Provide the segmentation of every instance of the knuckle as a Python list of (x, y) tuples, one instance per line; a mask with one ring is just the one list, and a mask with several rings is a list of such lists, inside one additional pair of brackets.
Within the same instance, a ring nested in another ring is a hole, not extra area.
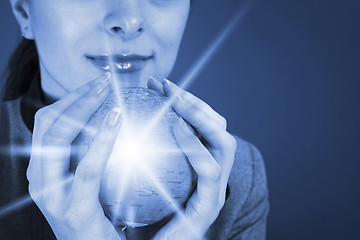
[(54, 138), (53, 133), (52, 131), (48, 131), (42, 136), (41, 143), (43, 145), (49, 145), (49, 143), (51, 143), (53, 139)]
[(50, 215), (53, 217), (56, 217), (58, 215), (59, 211), (59, 207), (57, 203), (55, 201), (47, 200), (48, 201), (44, 201), (43, 205), (42, 203), (42, 208)]
[(221, 139), (222, 144), (222, 148), (224, 152), (234, 152), (236, 150), (237, 146), (237, 142), (235, 138), (230, 134), (227, 132), (224, 133), (226, 134), (222, 134)]
[[(196, 103), (196, 97), (191, 93), (184, 90), (181, 91), (183, 91), (182, 96), (184, 100), (191, 104), (195, 105)], [(202, 108), (201, 110), (206, 110)]]
[(40, 123), (47, 122), (49, 118), (53, 115), (53, 113), (48, 106), (46, 107), (44, 107), (40, 109), (36, 112), (34, 117), (35, 121), (35, 123)]
[(33, 184), (31, 183), (30, 182), (28, 186), (28, 190), (30, 197), (34, 200), (32, 201), (37, 202), (37, 200), (38, 200), (34, 190)]
[(215, 182), (219, 182), (221, 177), (221, 168), (219, 164), (214, 160), (213, 163), (209, 164), (203, 168), (203, 170), (202, 174), (204, 178), (209, 179), (210, 179)]
[(189, 111), (193, 118), (195, 123), (197, 124), (195, 125), (198, 125), (204, 122), (205, 120), (206, 122), (206, 118), (204, 118), (205, 115), (201, 112), (194, 108), (189, 108)]
[(220, 196), (218, 204), (218, 207), (219, 211), (224, 207), (225, 203), (225, 196)]
[(235, 138), (231, 135), (230, 136), (230, 133), (228, 138), (229, 138), (228, 142), (229, 140), (229, 146), (231, 150), (235, 151), (237, 147), (237, 142)]
[(74, 210), (71, 208), (66, 211), (64, 215), (64, 219), (67, 225), (74, 229), (80, 229), (82, 224), (82, 222), (80, 218), (78, 213)]
[(42, 137), (41, 142), (43, 146), (56, 145), (67, 145), (67, 141), (63, 138), (61, 136), (60, 132), (56, 130), (52, 129), (49, 129)]
[(220, 181), (221, 175), (222, 170), (219, 164), (217, 162), (216, 164), (212, 164), (214, 165), (212, 169), (212, 172), (213, 178), (216, 182)]
[(36, 204), (37, 206), (38, 204), (39, 208), (42, 202), (42, 197), (40, 193), (39, 195), (39, 191), (38, 189), (33, 183), (29, 183), (28, 188), (28, 192), (31, 198)]
[(222, 126), (225, 131), (227, 127), (227, 121), (225, 117), (221, 116), (220, 117), (220, 121), (219, 119), (221, 126)]
[(89, 182), (97, 178), (99, 174), (97, 172), (92, 166), (86, 166), (85, 164), (81, 164), (81, 161), (76, 171), (76, 175), (75, 176), (80, 180), (84, 182)]
[(45, 116), (46, 111), (46, 107), (42, 108), (37, 111), (34, 116), (35, 120), (43, 118), (44, 114)]
[(56, 137), (53, 131), (51, 130), (48, 131), (42, 136), (41, 143), (43, 146), (51, 145), (55, 143)]
[[(81, 87), (79, 88), (77, 88), (73, 91), (74, 95), (78, 95), (82, 94), (89, 89), (84, 87), (83, 88)], [(91, 82), (90, 82), (86, 85), (89, 86), (93, 83)]]
[(91, 224), (94, 228), (94, 230), (99, 227), (98, 222), (94, 222), (99, 218), (97, 218), (102, 212), (103, 214), (101, 206), (94, 214), (94, 211), (89, 211), (89, 209), (85, 206), (84, 205), (82, 209), (78, 207), (74, 207), (74, 205), (71, 205), (71, 206), (67, 208), (62, 216), (64, 217), (62, 217), (64, 221), (69, 227), (69, 228), (76, 229), (84, 229), (84, 225), (86, 225)]
[(220, 210), (215, 207), (217, 206), (215, 206), (212, 208), (207, 210), (208, 214), (208, 216), (207, 214), (208, 219), (207, 221), (211, 224), (218, 218), (220, 211)]

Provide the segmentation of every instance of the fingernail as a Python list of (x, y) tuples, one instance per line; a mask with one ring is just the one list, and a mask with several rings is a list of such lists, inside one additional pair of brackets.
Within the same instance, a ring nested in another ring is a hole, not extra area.
[(165, 78), (163, 78), (159, 80), (162, 84), (166, 84), (164, 83), (171, 85), (171, 82), (167, 79)]
[(93, 84), (94, 86), (90, 92), (90, 95), (95, 96), (99, 95), (103, 90), (107, 87), (109, 78), (111, 77), (111, 73), (109, 72), (107, 72), (104, 74), (105, 78), (100, 77), (100, 79), (94, 81)]
[(118, 107), (114, 107), (110, 112), (108, 115), (107, 124), (108, 126), (113, 127), (117, 126), (120, 123), (121, 119), (121, 109)]
[(151, 82), (149, 83), (155, 84), (159, 82), (158, 80), (157, 80), (153, 77), (149, 77), (148, 79), (148, 83)]
[(159, 81), (157, 80), (153, 77), (149, 77), (148, 80)]
[(107, 86), (107, 81), (99, 81), (101, 82), (97, 82), (93, 88), (91, 89), (89, 94), (93, 96), (96, 96), (100, 94)]
[(110, 80), (111, 74), (112, 76), (111, 72), (108, 71), (106, 72), (95, 80), (94, 80), (92, 84), (95, 85), (98, 83), (106, 83), (107, 85), (109, 78)]
[(106, 80), (108, 80), (111, 76), (111, 72), (107, 71), (106, 73), (105, 71)]

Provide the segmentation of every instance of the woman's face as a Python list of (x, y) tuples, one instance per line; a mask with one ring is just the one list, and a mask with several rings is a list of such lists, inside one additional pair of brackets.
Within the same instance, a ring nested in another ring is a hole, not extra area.
[(113, 79), (122, 86), (146, 86), (148, 77), (162, 78), (168, 76), (173, 67), (189, 13), (190, 0), (29, 0), (29, 28), (38, 48), (43, 89), (52, 96), (58, 98), (95, 78), (107, 70), (113, 72)]

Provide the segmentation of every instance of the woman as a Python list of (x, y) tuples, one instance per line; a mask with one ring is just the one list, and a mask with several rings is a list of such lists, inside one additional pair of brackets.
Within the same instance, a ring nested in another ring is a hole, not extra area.
[[(19, 161), (19, 157), (12, 154), (3, 157), (1, 169), (1, 184), (12, 189), (1, 195), (2, 203), (13, 201), (27, 191), (25, 173), (29, 184), (28, 192), (39, 209), (33, 206), (1, 221), (0, 239), (51, 239), (55, 236), (59, 239), (226, 239), (264, 239), (268, 207), (266, 181), (261, 155), (253, 146), (238, 138), (234, 138), (226, 130), (226, 121), (204, 102), (165, 79), (173, 68), (190, 9), (190, 0), (94, 0), (90, 1), (10, 0), (15, 15), (25, 39), (20, 45), (10, 64), (10, 74), (4, 91), (5, 101), (1, 106), (2, 145), (10, 146), (32, 144), (32, 151), (29, 162)], [(68, 181), (71, 144), (91, 116), (109, 95), (111, 85), (116, 83), (123, 87), (149, 87), (175, 99), (172, 105), (174, 110), (200, 133), (204, 141), (200, 140), (187, 129), (182, 120), (174, 128), (174, 135), (198, 175), (197, 188), (188, 201), (181, 218), (178, 214), (170, 220), (148, 227), (122, 230), (112, 224), (105, 215), (98, 198), (102, 172), (117, 132), (121, 126), (121, 109), (115, 108), (109, 113), (94, 139), (85, 157), (80, 161), (73, 178)], [(76, 119), (77, 124), (68, 124), (70, 119)], [(49, 147), (54, 147), (52, 151), (45, 151)], [(114, 61), (114, 67), (109, 64), (110, 60)], [(197, 152), (187, 150), (195, 147)]]

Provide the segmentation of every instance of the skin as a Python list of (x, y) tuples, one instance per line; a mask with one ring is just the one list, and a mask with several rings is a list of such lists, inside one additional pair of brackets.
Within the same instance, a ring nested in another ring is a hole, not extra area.
[[(104, 71), (96, 67), (86, 59), (85, 55), (126, 54), (154, 55), (154, 57), (141, 71), (134, 74), (122, 74), (117, 76), (123, 86), (141, 86), (145, 87), (148, 77), (162, 78), (168, 76), (174, 64), (189, 12), (190, 0), (123, 0), (119, 1), (103, 0), (80, 1), (66, 0), (59, 1), (51, 0), (11, 0), (16, 11), (16, 5), (22, 4), (22, 12), (15, 12), (24, 34), (26, 38), (35, 40), (40, 57), (40, 66), (42, 81), (42, 87), (46, 93), (56, 98), (60, 98), (93, 79)], [(117, 27), (122, 29), (119, 31), (115, 31)]]
[[(121, 126), (121, 111), (114, 109), (109, 113), (86, 154), (77, 167), (75, 174), (69, 174), (69, 167), (71, 143), (85, 125), (90, 117), (109, 95), (111, 85), (115, 82), (123, 86), (137, 86), (148, 87), (175, 99), (172, 103), (173, 109), (202, 135), (202, 141), (189, 131), (182, 119), (174, 128), (174, 134), (181, 148), (188, 158), (198, 176), (197, 188), (189, 200), (183, 213), (176, 216), (155, 235), (154, 239), (202, 239), (210, 226), (216, 219), (225, 202), (226, 187), (232, 166), (237, 142), (226, 130), (226, 120), (203, 101), (164, 78), (169, 74), (174, 64), (189, 12), (189, 0), (93, 0), (89, 1), (71, 0), (11, 0), (14, 13), (26, 38), (34, 39), (39, 51), (42, 87), (45, 92), (59, 100), (53, 104), (41, 109), (36, 113), (33, 134), (33, 148), (27, 173), (29, 184), (29, 193), (46, 218), (58, 239), (126, 239), (124, 233), (115, 228), (105, 216), (98, 198), (103, 168), (109, 155), (118, 130)], [(84, 59), (84, 54), (101, 54), (128, 53), (145, 54), (149, 52), (155, 56), (145, 67), (136, 72), (110, 76), (105, 74)], [(116, 31), (112, 29), (120, 28), (124, 31)], [(74, 125), (72, 119), (78, 120)], [(149, 80), (150, 75), (155, 78)]]

